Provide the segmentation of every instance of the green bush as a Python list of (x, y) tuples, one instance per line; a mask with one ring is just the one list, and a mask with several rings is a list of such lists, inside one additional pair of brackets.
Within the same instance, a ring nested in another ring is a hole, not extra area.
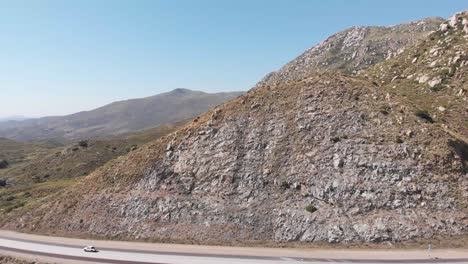
[(446, 68), (442, 70), (441, 70), (439, 75), (443, 78), (441, 79), (445, 79), (448, 78), (453, 77), (454, 74), (454, 70), (446, 69)]
[(383, 106), (381, 106), (379, 110), (381, 114), (382, 113), (384, 115), (388, 115), (391, 110), (391, 107), (387, 105)]
[(433, 85), (435, 86), (428, 88), (433, 92), (437, 92), (442, 90), (443, 89), (443, 85), (441, 84), (436, 84), (438, 85)]
[(399, 144), (403, 143), (404, 142), (401, 137), (398, 136), (398, 138), (397, 136), (395, 142)]
[(430, 123), (434, 123), (434, 121), (432, 117), (430, 115), (428, 111), (424, 110), (417, 110), (415, 113), (416, 116)]
[(280, 186), (280, 188), (284, 190), (289, 188), (290, 186), (290, 184), (288, 182), (284, 181), (283, 181)]
[(318, 210), (314, 205), (310, 204), (306, 206), (305, 209), (307, 212), (312, 213), (316, 212)]
[(20, 202), (16, 204), (9, 206), (6, 208), (5, 207), (5, 212), (8, 213), (9, 213), (15, 209), (22, 207), (24, 207), (26, 204), (27, 203), (23, 201), (21, 202)]

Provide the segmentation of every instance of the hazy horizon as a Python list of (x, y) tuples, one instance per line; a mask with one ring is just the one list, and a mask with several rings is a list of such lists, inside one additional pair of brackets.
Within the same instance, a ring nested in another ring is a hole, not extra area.
[(212, 0), (198, 1), (79, 1), (49, 1), (0, 2), (0, 32), (6, 37), (0, 44), (2, 103), (0, 107), (0, 119), (11, 116), (35, 117), (65, 115), (77, 112), (90, 110), (116, 101), (151, 96), (181, 87), (208, 92), (244, 91), (249, 89), (265, 75), (275, 70), (334, 33), (356, 25), (393, 25), (433, 16), (447, 17), (466, 8), (462, 2), (453, 1), (442, 4), (438, 1), (354, 1), (336, 0), (325, 3), (313, 1), (297, 1), (294, 6), (285, 1), (253, 1), (220, 2)]

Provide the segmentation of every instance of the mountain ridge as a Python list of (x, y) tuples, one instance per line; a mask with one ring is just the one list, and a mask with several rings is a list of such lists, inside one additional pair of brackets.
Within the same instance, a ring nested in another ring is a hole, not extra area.
[(268, 74), (256, 85), (258, 86), (271, 84), (277, 82), (289, 81), (297, 79), (301, 79), (312, 73), (325, 71), (336, 70), (350, 74), (354, 74), (375, 64), (399, 53), (406, 47), (414, 44), (438, 28), (441, 23), (446, 21), (439, 17), (431, 17), (396, 25), (388, 26), (354, 26), (334, 34), (322, 42), (316, 45), (304, 52), (299, 56), (286, 64), (278, 70)]
[(89, 111), (84, 111), (64, 116), (55, 116), (19, 121), (0, 122), (0, 136), (18, 140), (39, 140), (49, 138), (58, 138), (75, 139), (121, 134), (140, 131), (158, 126), (158, 125), (181, 121), (193, 118), (212, 107), (241, 95), (243, 92), (208, 93), (179, 88), (165, 93), (142, 98), (125, 100), (111, 103)]

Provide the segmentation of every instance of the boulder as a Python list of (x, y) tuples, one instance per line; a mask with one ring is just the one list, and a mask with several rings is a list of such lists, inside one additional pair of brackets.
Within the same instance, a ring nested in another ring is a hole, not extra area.
[(334, 158), (333, 163), (335, 169), (337, 169), (342, 168), (344, 164), (344, 160), (340, 157), (336, 155)]
[(439, 77), (436, 77), (434, 78), (428, 82), (428, 85), (431, 87), (433, 87), (441, 83), (442, 81), (443, 80)]

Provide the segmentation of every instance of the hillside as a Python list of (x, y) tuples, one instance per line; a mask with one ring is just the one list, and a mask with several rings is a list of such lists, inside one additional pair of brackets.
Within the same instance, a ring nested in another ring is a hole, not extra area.
[(350, 74), (354, 74), (375, 64), (403, 52), (406, 47), (410, 46), (427, 37), (427, 35), (439, 28), (444, 19), (440, 18), (428, 18), (420, 20), (388, 27), (378, 26), (365, 26), (353, 27), (338, 33), (334, 34), (318, 45), (311, 48), (295, 59), (284, 66), (280, 70), (271, 73), (259, 82), (258, 86), (266, 85), (275, 83), (302, 79), (313, 73), (327, 71), (338, 71)]
[(42, 155), (54, 146), (46, 144), (38, 144), (23, 142), (19, 142), (4, 138), (0, 138), (0, 160), (6, 160), (9, 164), (13, 165), (13, 164), (29, 160), (34, 159)]
[(83, 112), (61, 117), (49, 117), (19, 121), (0, 122), (0, 136), (17, 140), (37, 140), (51, 138), (82, 139), (129, 133), (141, 131), (161, 125), (191, 119), (213, 107), (241, 95), (241, 92), (223, 93), (207, 93), (185, 89), (178, 89), (151, 97), (116, 102), (91, 111)]
[[(420, 113), (419, 105), (404, 100), (403, 96), (389, 94), (374, 71), (388, 64), (384, 61), (362, 76), (349, 76), (339, 73), (314, 73), (298, 80), (281, 81), (258, 86), (239, 98), (217, 107), (173, 133), (107, 164), (61, 193), (47, 198), (43, 204), (33, 204), (12, 212), (3, 222), (4, 227), (26, 231), (65, 235), (205, 243), (230, 243), (234, 241), (294, 241), (339, 243), (362, 242), (398, 242), (456, 236), (466, 236), (468, 229), (467, 206), (466, 142), (459, 136)], [(430, 41), (418, 44), (417, 50), (424, 46), (429, 51), (444, 41), (446, 51), (439, 56), (440, 60), (466, 46), (468, 13), (464, 12), (449, 21), (457, 21), (447, 32), (444, 27), (429, 36)], [(459, 90), (466, 84), (465, 67), (455, 67), (444, 91)], [(403, 71), (417, 74), (431, 66), (430, 60), (421, 60), (419, 64), (408, 64)], [(393, 59), (404, 61), (407, 54), (400, 54)], [(466, 65), (466, 57), (461, 56), (457, 64)], [(461, 111), (454, 120), (467, 116)], [(418, 89), (408, 85), (407, 90)]]
[[(57, 193), (111, 160), (135, 150), (144, 144), (172, 132), (184, 122), (175, 124), (165, 125), (139, 133), (118, 136), (105, 140), (82, 140), (60, 147), (51, 147), (47, 149), (41, 149), (33, 144), (0, 139), (0, 157), (4, 156), (7, 161), (12, 160), (7, 168), (0, 169), (0, 181), (7, 182), (5, 187), (0, 186), (0, 212), (9, 211), (35, 202), (49, 195)], [(28, 158), (15, 161), (13, 154), (22, 150), (26, 153)], [(9, 146), (32, 146), (36, 148), (16, 148), (16, 152), (6, 151)], [(7, 142), (10, 144), (1, 144)]]
[(468, 89), (467, 74), (468, 46), (467, 42), (468, 22), (465, 15), (459, 15), (442, 24), (439, 30), (435, 32), (417, 46), (409, 48), (399, 56), (388, 60), (371, 68), (360, 75), (366, 78), (374, 80), (379, 87), (390, 95), (397, 97), (409, 104), (414, 106), (422, 113), (426, 113), (431, 121), (468, 142)]

